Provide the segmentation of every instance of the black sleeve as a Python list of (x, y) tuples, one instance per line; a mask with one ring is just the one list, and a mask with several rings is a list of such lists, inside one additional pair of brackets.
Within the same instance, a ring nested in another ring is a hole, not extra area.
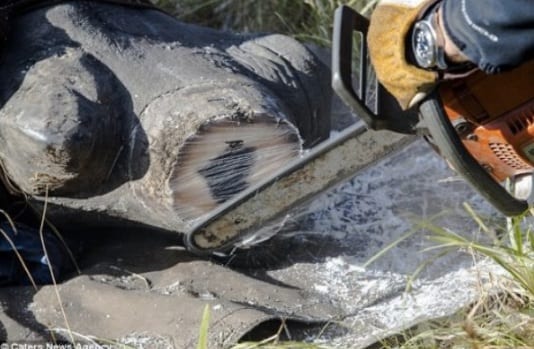
[(512, 68), (534, 58), (534, 0), (443, 0), (443, 16), (446, 31), (457, 46), (466, 56), (482, 70), (488, 73), (495, 73)]

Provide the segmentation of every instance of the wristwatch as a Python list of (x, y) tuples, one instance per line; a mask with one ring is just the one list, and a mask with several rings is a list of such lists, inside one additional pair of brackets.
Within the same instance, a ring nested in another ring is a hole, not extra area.
[(444, 46), (444, 39), (439, 26), (437, 9), (440, 6), (435, 6), (431, 11), (420, 20), (415, 23), (412, 33), (412, 47), (413, 55), (418, 66), (425, 69), (433, 69), (446, 70), (448, 67), (445, 57)]

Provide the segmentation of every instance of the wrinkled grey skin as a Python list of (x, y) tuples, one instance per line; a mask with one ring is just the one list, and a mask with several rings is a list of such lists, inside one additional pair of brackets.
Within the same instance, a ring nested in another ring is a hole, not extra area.
[[(328, 70), (304, 47), (290, 38), (279, 35), (242, 35), (217, 31), (181, 22), (157, 10), (142, 10), (110, 5), (72, 2), (34, 11), (16, 19), (7, 46), (2, 54), (0, 100), (0, 157), (10, 179), (38, 202), (42, 202), (48, 190), (49, 218), (61, 218), (58, 224), (67, 226), (73, 222), (115, 222), (115, 218), (144, 223), (168, 230), (181, 231), (185, 221), (173, 213), (165, 188), (178, 149), (188, 136), (210, 120), (219, 116), (249, 120), (258, 115), (267, 115), (297, 127), (305, 148), (327, 137), (330, 129), (328, 114), (330, 97)], [(178, 115), (184, 106), (188, 115)], [(80, 216), (79, 209), (87, 213)]]

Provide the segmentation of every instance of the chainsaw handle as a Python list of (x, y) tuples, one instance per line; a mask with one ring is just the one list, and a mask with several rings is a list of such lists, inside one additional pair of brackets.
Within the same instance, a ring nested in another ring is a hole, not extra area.
[(522, 214), (528, 209), (528, 205), (527, 201), (517, 199), (495, 180), (490, 175), (473, 157), (465, 148), (456, 131), (445, 114), (443, 104), (435, 91), (431, 96), (420, 105), (420, 117), (432, 137), (433, 142), (440, 152), (451, 164), (453, 168), (457, 171), (488, 201), (498, 210), (507, 216), (516, 216)]
[[(367, 76), (367, 50), (366, 39), (369, 23), (368, 19), (364, 17), (347, 6), (342, 5), (335, 10), (334, 20), (332, 50), (332, 86), (334, 90), (343, 101), (347, 105), (372, 129), (379, 129), (377, 116), (366, 106)], [(361, 37), (360, 46), (359, 75), (358, 88), (355, 90), (353, 86), (352, 75), (352, 67), (353, 35), (354, 31), (360, 33)]]
[[(367, 44), (367, 35), (369, 24), (369, 20), (345, 4), (335, 9), (332, 44), (332, 88), (347, 106), (373, 130), (389, 130), (405, 134), (415, 134), (415, 128), (418, 121), (417, 113), (413, 110), (403, 111), (394, 97), (373, 79), (373, 88), (368, 88), (368, 74), (372, 72), (372, 67), (368, 65)], [(359, 44), (359, 76), (356, 89), (353, 84), (352, 68), (353, 58), (353, 33), (358, 33), (360, 37)], [(375, 102), (371, 110), (368, 105), (367, 100)], [(374, 94), (371, 98), (367, 98), (367, 92)]]

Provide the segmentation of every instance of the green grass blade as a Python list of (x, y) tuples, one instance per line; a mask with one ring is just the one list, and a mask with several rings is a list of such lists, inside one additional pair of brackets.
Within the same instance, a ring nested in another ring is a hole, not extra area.
[(463, 206), (467, 212), (476, 223), (477, 223), (481, 230), (488, 234), (492, 233), (491, 232), (487, 225), (483, 222), (481, 218), (466, 201), (465, 203), (464, 201)]
[(204, 308), (201, 322), (199, 336), (199, 340), (197, 345), (197, 349), (208, 349), (208, 333), (210, 317), (210, 307), (208, 303)]
[(403, 235), (388, 245), (373, 256), (366, 262), (363, 265), (364, 268), (366, 268), (371, 264), (384, 255), (400, 243), (408, 238), (414, 234), (419, 230), (415, 229)]

